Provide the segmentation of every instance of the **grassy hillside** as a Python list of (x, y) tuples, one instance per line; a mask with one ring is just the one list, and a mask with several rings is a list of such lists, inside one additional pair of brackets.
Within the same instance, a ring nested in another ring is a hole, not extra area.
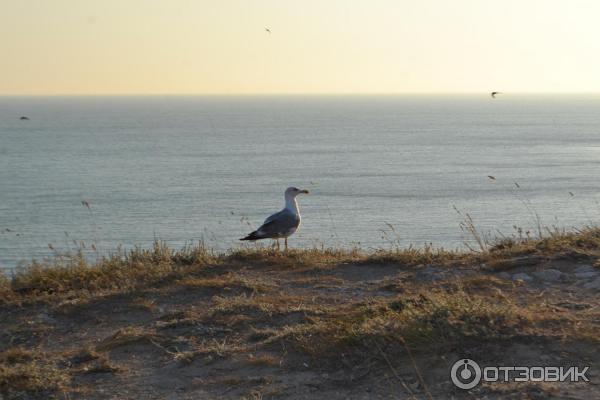
[(467, 393), (453, 387), (449, 379), (450, 366), (459, 358), (469, 357), (483, 362), (522, 365), (592, 365), (597, 372), (599, 366), (600, 290), (600, 230), (590, 229), (572, 233), (557, 233), (543, 239), (506, 240), (478, 251), (461, 252), (430, 248), (412, 248), (370, 252), (329, 249), (311, 249), (282, 252), (260, 248), (217, 254), (201, 246), (175, 251), (158, 242), (149, 250), (139, 249), (99, 260), (91, 265), (80, 256), (60, 256), (50, 265), (34, 263), (10, 278), (0, 278), (0, 394), (8, 399), (213, 398), (429, 398), (466, 397), (509, 398), (566, 396), (589, 398), (600, 396), (597, 384), (500, 383), (483, 385)]

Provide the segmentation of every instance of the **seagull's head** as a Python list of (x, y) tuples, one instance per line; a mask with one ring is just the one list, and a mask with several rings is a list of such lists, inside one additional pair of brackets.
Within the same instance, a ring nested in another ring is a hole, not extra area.
[(293, 198), (300, 194), (309, 194), (309, 191), (307, 190), (298, 189), (297, 187), (288, 187), (285, 192), (285, 197), (291, 197)]

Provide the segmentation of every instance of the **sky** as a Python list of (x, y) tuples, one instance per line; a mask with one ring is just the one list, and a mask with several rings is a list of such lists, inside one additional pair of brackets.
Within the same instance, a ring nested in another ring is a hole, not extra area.
[(600, 1), (590, 0), (201, 0), (0, 0), (0, 95), (223, 94), (335, 94), (474, 93), (496, 91), (520, 93), (600, 92)]

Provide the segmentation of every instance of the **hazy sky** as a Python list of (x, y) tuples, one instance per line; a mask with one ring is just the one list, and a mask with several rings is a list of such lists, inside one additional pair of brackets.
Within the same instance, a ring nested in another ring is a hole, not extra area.
[(0, 94), (71, 94), (354, 93), (487, 92), (494, 90), (509, 92), (600, 92), (600, 1), (554, 0), (180, 0), (0, 0)]

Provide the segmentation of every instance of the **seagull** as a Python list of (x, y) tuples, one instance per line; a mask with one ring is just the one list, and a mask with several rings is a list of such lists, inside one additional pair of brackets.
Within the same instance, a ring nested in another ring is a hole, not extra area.
[(22, 116), (21, 115), (20, 120), (28, 120), (30, 119), (26, 116)]
[(497, 93), (498, 94), (502, 94), (502, 92), (494, 91), (492, 93), (491, 91), (491, 96), (492, 98), (496, 98)]
[(245, 241), (253, 241), (263, 239), (275, 239), (279, 250), (279, 239), (284, 237), (285, 251), (288, 247), (287, 238), (297, 230), (301, 222), (301, 217), (299, 211), (298, 204), (295, 197), (300, 194), (309, 194), (309, 190), (302, 190), (295, 187), (288, 187), (285, 191), (284, 195), (285, 199), (285, 207), (280, 211), (268, 217), (260, 227), (256, 230), (240, 240)]
[(270, 29), (265, 27), (265, 31), (270, 34), (271, 34), (271, 30)]

